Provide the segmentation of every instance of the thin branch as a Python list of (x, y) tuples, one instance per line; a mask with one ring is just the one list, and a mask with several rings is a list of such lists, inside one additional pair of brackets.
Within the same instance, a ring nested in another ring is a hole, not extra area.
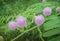
[(27, 30), (20, 34), (18, 36), (11, 40), (12, 41), (13, 41), (24, 35), (26, 33), (30, 31), (31, 31), (37, 27), (36, 25), (35, 27), (33, 27), (28, 30)]

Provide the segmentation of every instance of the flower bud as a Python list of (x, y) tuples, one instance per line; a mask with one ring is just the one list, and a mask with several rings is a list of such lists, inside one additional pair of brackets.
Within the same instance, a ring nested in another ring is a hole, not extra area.
[(4, 41), (4, 39), (1, 35), (0, 37), (0, 41)]
[(60, 7), (57, 7), (56, 10), (56, 12), (60, 12)]
[(46, 3), (46, 0), (42, 0), (42, 3)]

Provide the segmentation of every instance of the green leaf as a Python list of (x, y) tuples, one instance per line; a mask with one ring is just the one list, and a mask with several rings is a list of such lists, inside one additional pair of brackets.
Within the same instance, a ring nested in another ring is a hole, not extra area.
[(0, 37), (0, 41), (4, 41), (4, 39), (1, 35)]
[(44, 23), (43, 27), (44, 25), (44, 29), (45, 31), (58, 27), (60, 27), (60, 20), (58, 19), (52, 19), (50, 20), (45, 23)]
[(49, 41), (60, 41), (60, 36), (59, 36), (57, 37), (56, 37), (52, 39), (48, 40)]
[(43, 37), (48, 37), (58, 34), (60, 34), (60, 26), (59, 28), (53, 29), (43, 33)]
[(58, 16), (54, 15), (51, 15), (45, 18), (47, 22), (48, 19), (49, 20), (58, 19)]

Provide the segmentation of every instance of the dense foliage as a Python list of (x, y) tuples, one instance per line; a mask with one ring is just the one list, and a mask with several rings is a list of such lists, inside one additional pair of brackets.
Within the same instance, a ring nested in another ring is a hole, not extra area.
[[(50, 0), (44, 4), (42, 4), (41, 0), (0, 0), (0, 41), (43, 41), (41, 40), (46, 41), (60, 41), (60, 12), (56, 12), (56, 8), (59, 7), (60, 7), (60, 2), (59, 4), (60, 0), (55, 1), (57, 0), (55, 0), (51, 1), (53, 0)], [(8, 22), (12, 20), (14, 20), (15, 21), (18, 16), (25, 16), (27, 19), (27, 24), (25, 28), (18, 28), (15, 30), (10, 30), (8, 26)], [(45, 21), (43, 25), (39, 26), (36, 25), (34, 21), (35, 16), (39, 15), (43, 15), (43, 12), (42, 12), (45, 7), (49, 7), (52, 8), (52, 14), (49, 16), (43, 16), (45, 17)]]

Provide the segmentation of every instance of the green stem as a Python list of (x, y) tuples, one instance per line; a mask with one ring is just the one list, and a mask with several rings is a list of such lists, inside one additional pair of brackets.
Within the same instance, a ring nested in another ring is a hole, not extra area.
[(36, 26), (32, 28), (28, 30), (27, 30), (20, 34), (18, 36), (11, 40), (12, 41), (16, 40), (17, 39), (26, 33), (36, 28), (38, 26)]
[(42, 33), (39, 27), (37, 27), (37, 29), (39, 32), (41, 40), (44, 41), (43, 36), (42, 38)]

